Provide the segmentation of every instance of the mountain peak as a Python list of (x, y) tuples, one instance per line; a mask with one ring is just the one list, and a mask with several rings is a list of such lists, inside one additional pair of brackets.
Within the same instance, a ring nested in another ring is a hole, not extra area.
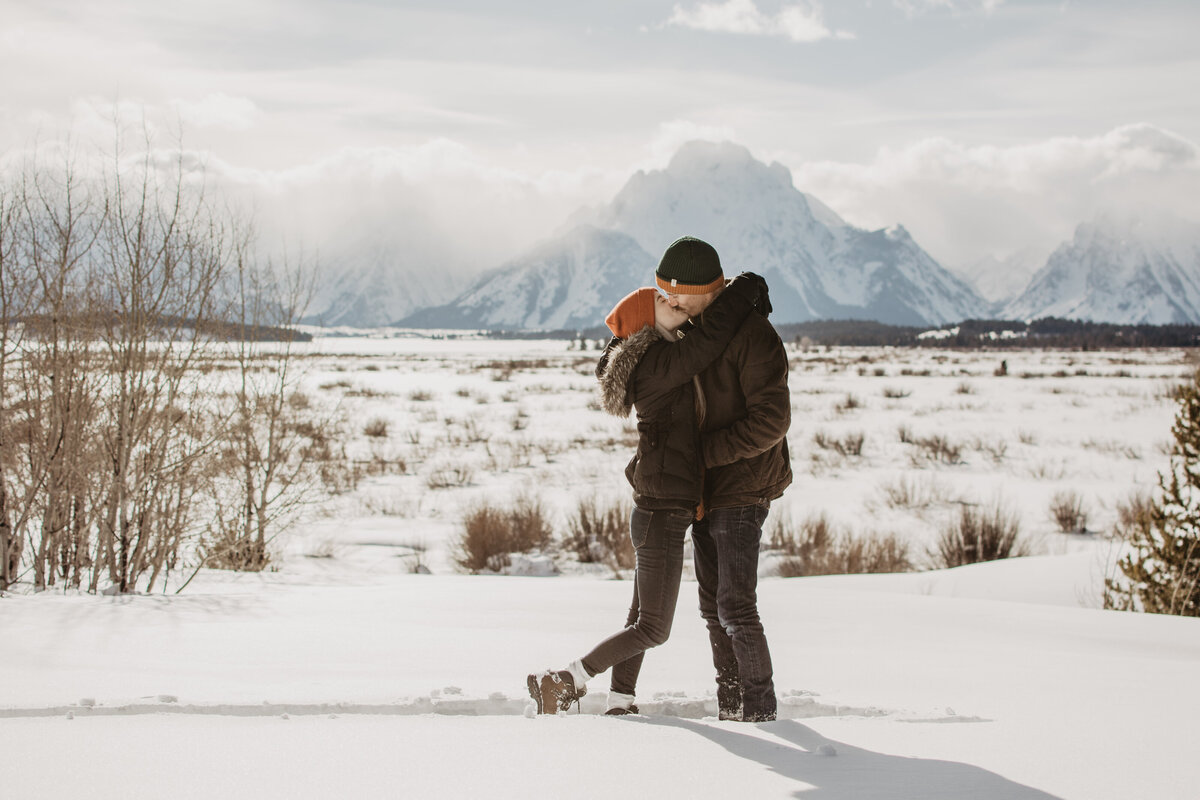
[(1146, 214), (1135, 212), (1124, 212), (1113, 210), (1100, 211), (1092, 220), (1077, 225), (1074, 237), (1075, 246), (1086, 245), (1098, 239), (1107, 242), (1151, 244), (1160, 247), (1185, 252), (1200, 246), (1200, 224), (1166, 213)]
[(696, 176), (706, 177), (713, 173), (758, 172), (789, 188), (793, 187), (791, 171), (777, 161), (767, 165), (753, 157), (749, 149), (742, 145), (728, 141), (720, 142), (694, 140), (681, 146), (667, 166), (666, 173), (677, 178)]
[(703, 169), (721, 165), (738, 166), (745, 166), (756, 162), (748, 148), (742, 145), (727, 141), (717, 142), (701, 140), (693, 140), (682, 145), (669, 162), (668, 171), (677, 172), (699, 168)]

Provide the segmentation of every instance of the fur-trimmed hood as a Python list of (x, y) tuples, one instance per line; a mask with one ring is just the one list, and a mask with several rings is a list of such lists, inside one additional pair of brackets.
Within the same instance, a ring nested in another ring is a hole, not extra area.
[(632, 412), (632, 404), (627, 399), (630, 381), (639, 362), (650, 346), (663, 338), (654, 326), (647, 326), (623, 340), (616, 339), (610, 345), (599, 375), (599, 389), (601, 405), (605, 412), (620, 417), (626, 417)]

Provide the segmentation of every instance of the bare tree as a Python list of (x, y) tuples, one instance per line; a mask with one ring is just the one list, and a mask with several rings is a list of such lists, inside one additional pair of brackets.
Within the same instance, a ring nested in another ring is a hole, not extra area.
[(11, 210), (5, 304), (8, 308), (3, 321), (5, 388), (0, 461), (4, 464), (4, 501), (9, 542), (9, 571), (19, 564), (26, 545), (30, 547), (34, 585), (38, 590), (54, 584), (57, 576), (77, 582), (84, 562), (79, 548), (86, 533), (84, 495), (87, 491), (90, 412), (96, 389), (89, 317), (91, 310), (86, 262), (103, 215), (68, 161), (58, 175), (39, 170), (36, 158), (25, 168)]
[(328, 456), (333, 420), (298, 393), (293, 331), (311, 296), (312, 270), (256, 257), (253, 232), (245, 217), (206, 198), (202, 170), (191, 170), (181, 147), (160, 157), (146, 134), (140, 156), (125, 159), (119, 137), (109, 167), (101, 176), (81, 176), (70, 156), (51, 166), (33, 157), (20, 177), (0, 186), (0, 590), (31, 576), (36, 591), (57, 585), (98, 591), (103, 580), (119, 593), (162, 586), (182, 563), (260, 570), (267, 562), (267, 543), (309, 498), (316, 459)]
[(299, 377), (292, 332), (307, 308), (313, 292), (313, 270), (303, 259), (298, 263), (258, 258), (248, 239), (235, 257), (235, 268), (231, 276), (236, 330), (233, 348), (236, 384), (233, 389), (225, 473), (217, 476), (220, 487), (212, 492), (220, 511), (205, 550), (205, 559), (210, 565), (236, 569), (262, 570), (269, 561), (267, 546), (274, 534), (291, 520), (309, 498), (316, 482), (315, 463), (327, 452), (325, 445), (336, 423), (332, 414), (311, 407), (311, 401), (297, 389)]
[(20, 330), (16, 323), (27, 311), (29, 281), (23, 273), (16, 250), (17, 244), (23, 237), (17, 230), (23, 224), (17, 192), (10, 185), (0, 185), (0, 591), (15, 582), (19, 569), (24, 543), (19, 526), (14, 525), (14, 515), (18, 510), (10, 498), (13, 488), (10, 482), (17, 467), (15, 459), (13, 412), (11, 406), (14, 401), (10, 387), (10, 366), (20, 344)]
[[(195, 522), (193, 496), (199, 460), (212, 450), (216, 436), (210, 436), (204, 423), (206, 399), (201, 377), (194, 370), (212, 323), (223, 315), (218, 290), (234, 249), (235, 232), (229, 221), (218, 216), (204, 198), (202, 187), (188, 189), (181, 149), (164, 176), (153, 159), (149, 143), (139, 163), (117, 163), (106, 181), (110, 207), (97, 249), (97, 275), (107, 313), (102, 335), (109, 361), (103, 444), (108, 483), (101, 505), (96, 557), (108, 565), (109, 578), (119, 592), (131, 591), (142, 574), (151, 571), (149, 588)], [(90, 590), (95, 592), (100, 575), (94, 570)]]

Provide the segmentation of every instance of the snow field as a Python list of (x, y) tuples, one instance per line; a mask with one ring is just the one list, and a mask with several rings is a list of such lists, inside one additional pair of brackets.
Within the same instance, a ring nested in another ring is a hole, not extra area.
[[(699, 797), (1109, 799), (1194, 799), (1200, 767), (1191, 754), (1200, 731), (1200, 696), (1189, 690), (1200, 663), (1200, 627), (1195, 620), (1101, 611), (1101, 590), (1118, 550), (1104, 535), (1129, 491), (1150, 488), (1164, 466), (1173, 410), (1166, 389), (1192, 368), (1184, 353), (955, 352), (835, 349), (792, 352), (794, 486), (772, 508), (772, 519), (823, 514), (857, 534), (898, 532), (920, 556), (963, 503), (1005, 502), (1016, 514), (1036, 556), (956, 569), (779, 580), (765, 556), (759, 594), (781, 701), (779, 721), (751, 726), (716, 721), (707, 641), (690, 579), (682, 588), (671, 640), (648, 654), (639, 688), (640, 719), (602, 717), (607, 676), (596, 676), (578, 714), (530, 718), (524, 675), (577, 657), (622, 624), (633, 587), (602, 568), (550, 553), (560, 577), (466, 576), (454, 571), (453, 547), (465, 508), (481, 500), (505, 505), (524, 490), (545, 502), (559, 536), (581, 497), (627, 498), (622, 471), (634, 445), (627, 422), (602, 415), (592, 403), (594, 352), (567, 351), (565, 343), (343, 338), (302, 344), (305, 393), (346, 413), (354, 457), (405, 462), (324, 504), (276, 545), (275, 569), (257, 575), (203, 571), (184, 593), (116, 597), (13, 593), (0, 600), (0, 742), (7, 796), (320, 797), (626, 797), (637, 793)], [(1084, 495), (1092, 534), (1060, 534), (1048, 514), (1049, 498), (1063, 489)], [(898, 436), (898, 427), (961, 444), (959, 463), (931, 462)], [(819, 430), (831, 438), (862, 432), (862, 456), (841, 456), (813, 441)], [(464, 485), (430, 488), (433, 471), (461, 467)], [(385, 437), (363, 432), (376, 417), (388, 420)], [(903, 482), (909, 501), (892, 502)], [(1009, 375), (992, 374), (1003, 358)]]
[[(1112, 550), (1095, 536), (1062, 535), (1049, 515), (1050, 500), (1060, 491), (1080, 494), (1092, 532), (1107, 532), (1115, 521), (1117, 505), (1137, 490), (1148, 491), (1166, 462), (1174, 404), (1167, 391), (1192, 369), (1183, 351), (1086, 352), (1036, 351), (966, 352), (878, 348), (790, 349), (793, 420), (789, 441), (796, 483), (773, 507), (768, 527), (824, 514), (841, 529), (865, 536), (895, 534), (909, 543), (912, 558), (923, 567), (941, 529), (964, 505), (1001, 505), (1015, 514), (1032, 553)], [(376, 458), (403, 464), (403, 473), (369, 478), (354, 494), (327, 505), (323, 512), (333, 525), (316, 521), (291, 537), (292, 548), (336, 551), (342, 527), (367, 532), (377, 544), (424, 546), (421, 562), (437, 573), (454, 570), (451, 550), (465, 509), (479, 501), (505, 505), (522, 491), (539, 496), (562, 531), (583, 496), (615, 501), (629, 497), (622, 471), (637, 440), (633, 422), (603, 415), (594, 402), (596, 351), (568, 350), (565, 342), (498, 342), (487, 340), (442, 341), (435, 352), (427, 340), (325, 338), (308, 345), (306, 391), (323, 402), (339, 404), (349, 418), (350, 453), (364, 461)], [(902, 428), (911, 440), (939, 436), (960, 452), (955, 464), (928, 457), (921, 446), (900, 441)], [(862, 455), (848, 457), (815, 443), (819, 435), (830, 441), (861, 434)], [(386, 420), (386, 437), (365, 436), (367, 423)], [(558, 568), (570, 572), (596, 570), (558, 558)], [(994, 375), (1002, 360), (1007, 362), (1008, 376)]]

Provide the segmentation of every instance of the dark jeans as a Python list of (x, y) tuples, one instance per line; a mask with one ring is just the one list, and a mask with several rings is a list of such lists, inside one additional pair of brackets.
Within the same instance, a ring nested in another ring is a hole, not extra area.
[(695, 522), (692, 529), (695, 572), (699, 587), (700, 610), (708, 629), (718, 688), (718, 705), (723, 715), (751, 721), (773, 719), (777, 709), (770, 653), (758, 612), (756, 591), (759, 546), (769, 504), (710, 509), (704, 518)]
[(582, 659), (583, 666), (591, 676), (612, 667), (611, 691), (634, 695), (645, 650), (664, 643), (670, 634), (680, 586), (685, 533), (693, 518), (692, 513), (679, 510), (649, 510), (634, 506), (630, 521), (630, 535), (637, 556), (632, 606), (624, 629), (602, 641)]

